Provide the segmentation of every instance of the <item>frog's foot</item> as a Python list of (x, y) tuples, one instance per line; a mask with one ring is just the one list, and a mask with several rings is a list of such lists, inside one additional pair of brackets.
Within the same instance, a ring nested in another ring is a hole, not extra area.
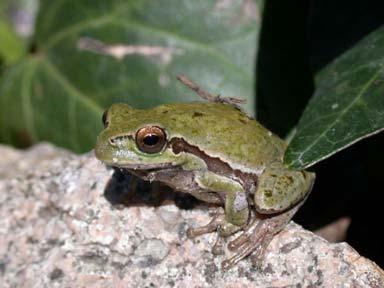
[(217, 231), (217, 239), (212, 249), (212, 253), (218, 255), (224, 253), (224, 238), (228, 237), (228, 236), (232, 235), (243, 228), (230, 223), (225, 219), (225, 213), (217, 213), (212, 216), (211, 221), (206, 225), (200, 227), (192, 228), (187, 229), (187, 237), (190, 238)]
[(281, 214), (273, 215), (268, 215), (263, 219), (255, 219), (245, 230), (242, 234), (230, 242), (228, 244), (228, 249), (234, 251), (234, 255), (230, 258), (223, 261), (222, 264), (222, 268), (226, 270), (230, 268), (242, 259), (252, 253), (255, 253), (252, 261), (255, 266), (260, 266), (264, 258), (266, 250), (275, 235), (283, 229), (297, 211), (299, 207), (295, 207)]
[(228, 244), (228, 249), (234, 251), (234, 255), (230, 258), (223, 261), (222, 264), (222, 268), (225, 270), (229, 269), (242, 259), (247, 256), (253, 252), (255, 252), (256, 261), (260, 263), (263, 258), (265, 251), (269, 244), (275, 234), (266, 227), (268, 225), (263, 225), (262, 221), (260, 221), (256, 224), (251, 226), (249, 231), (246, 231), (237, 238)]
[(214, 213), (210, 213), (211, 218), (212, 217), (211, 221), (207, 224), (203, 226), (192, 228), (187, 229), (187, 238), (194, 238), (201, 235), (217, 231), (220, 236), (225, 238), (239, 231), (243, 227), (232, 224), (226, 220), (225, 214), (223, 210), (219, 211), (215, 211)]
[(218, 226), (217, 231), (217, 239), (212, 249), (212, 253), (216, 255), (224, 254), (225, 238), (226, 238), (236, 233), (243, 228), (239, 226), (234, 225), (228, 222), (224, 222), (222, 225)]
[(224, 254), (225, 241), (223, 237), (222, 238), (218, 232), (216, 241), (212, 248), (212, 253), (215, 255), (220, 255)]
[(194, 238), (198, 236), (216, 231), (218, 227), (224, 223), (225, 219), (224, 214), (222, 213), (217, 213), (212, 216), (212, 217), (211, 221), (206, 225), (198, 227), (192, 228), (188, 228), (187, 233), (187, 237), (190, 238)]

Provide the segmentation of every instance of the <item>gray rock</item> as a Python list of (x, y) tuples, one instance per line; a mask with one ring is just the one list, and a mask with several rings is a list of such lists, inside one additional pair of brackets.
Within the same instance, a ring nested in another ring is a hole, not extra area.
[(18, 151), (8, 147), (0, 146), (0, 153), (3, 159), (0, 163), (0, 287), (384, 287), (384, 273), (377, 265), (360, 255), (346, 243), (332, 244), (291, 222), (270, 244), (265, 261), (259, 269), (253, 267), (249, 258), (245, 259), (228, 272), (221, 271), (220, 264), (224, 256), (214, 256), (210, 251), (216, 235), (207, 235), (191, 240), (185, 237), (185, 227), (207, 223), (209, 219), (207, 206), (201, 205), (191, 210), (180, 210), (168, 199), (159, 206), (139, 203), (112, 206), (103, 195), (112, 173), (94, 158), (93, 153), (77, 156), (44, 143), (25, 151)]
[(167, 247), (162, 240), (156, 239), (146, 239), (138, 246), (134, 253), (134, 257), (138, 260), (133, 262), (141, 267), (146, 267), (155, 265), (161, 262), (165, 258), (169, 251)]

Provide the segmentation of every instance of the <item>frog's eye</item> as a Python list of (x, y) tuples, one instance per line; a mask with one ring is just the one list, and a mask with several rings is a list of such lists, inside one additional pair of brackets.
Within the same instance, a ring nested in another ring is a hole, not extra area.
[(107, 128), (109, 124), (108, 120), (107, 122), (108, 109), (106, 110), (105, 110), (102, 116), (102, 122), (104, 126), (104, 128)]
[(138, 130), (135, 137), (137, 146), (140, 151), (151, 154), (154, 153), (160, 152), (162, 150), (166, 143), (166, 135), (165, 131), (161, 128), (156, 126), (147, 126)]

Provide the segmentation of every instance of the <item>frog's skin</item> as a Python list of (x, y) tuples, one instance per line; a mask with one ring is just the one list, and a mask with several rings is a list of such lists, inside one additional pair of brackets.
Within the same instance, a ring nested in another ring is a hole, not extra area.
[[(285, 142), (235, 107), (220, 103), (181, 103), (164, 105), (145, 110), (134, 109), (125, 104), (115, 104), (108, 109), (103, 117), (105, 128), (99, 135), (95, 151), (97, 158), (108, 165), (125, 169), (145, 180), (162, 182), (181, 192), (189, 193), (202, 201), (219, 204), (224, 207), (224, 213), (215, 215), (209, 225), (188, 230), (188, 236), (192, 237), (209, 232), (218, 231), (220, 240), (241, 230), (240, 236), (228, 244), (228, 248), (234, 251), (234, 255), (223, 262), (223, 267), (228, 268), (254, 251), (260, 263), (266, 248), (273, 237), (277, 233), (286, 225), (306, 198), (311, 189), (314, 179), (314, 173), (287, 169), (282, 162), (286, 146)], [(221, 252), (221, 240), (214, 247), (214, 252)]]

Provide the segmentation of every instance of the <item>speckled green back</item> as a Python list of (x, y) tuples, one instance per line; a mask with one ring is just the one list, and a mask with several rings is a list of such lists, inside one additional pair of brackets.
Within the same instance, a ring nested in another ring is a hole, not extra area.
[(264, 166), (267, 163), (277, 160), (281, 160), (286, 146), (282, 140), (270, 132), (256, 121), (252, 120), (240, 111), (229, 105), (214, 103), (179, 103), (163, 105), (150, 109), (142, 110), (130, 108), (128, 105), (118, 104), (113, 105), (109, 110), (110, 116), (110, 125), (109, 129), (115, 134), (134, 134), (140, 128), (147, 125), (156, 125), (165, 129), (169, 139), (176, 137), (183, 137), (189, 144), (197, 146), (211, 156), (218, 157), (227, 162), (252, 169)]

